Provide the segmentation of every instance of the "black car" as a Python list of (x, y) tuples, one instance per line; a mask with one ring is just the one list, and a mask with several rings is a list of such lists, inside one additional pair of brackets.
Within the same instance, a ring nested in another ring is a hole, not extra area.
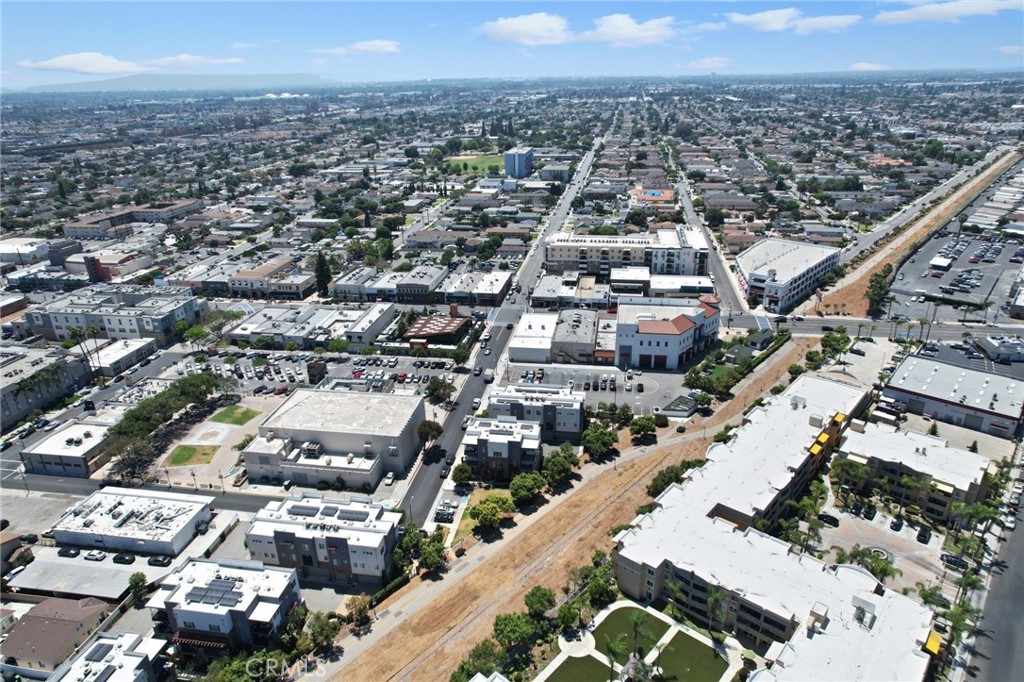
[(877, 514), (877, 510), (874, 506), (869, 504), (870, 505), (866, 505), (862, 513), (862, 517), (867, 520), (873, 520)]
[(451, 471), (451, 467), (448, 465), (446, 465), (441, 469), (440, 473), (440, 477), (443, 478), (447, 478)]
[(119, 564), (130, 564), (134, 563), (135, 559), (135, 555), (128, 553), (118, 553), (113, 557), (112, 562)]
[(833, 326), (823, 325), (821, 328), (823, 332), (827, 332), (834, 331), (834, 327)]
[(644, 384), (642, 383), (637, 383), (636, 386), (636, 392), (639, 393), (643, 393), (644, 391)]
[(172, 559), (167, 556), (151, 556), (147, 561), (148, 565), (152, 566), (165, 567), (170, 566)]
[(839, 526), (840, 520), (836, 517), (832, 515), (825, 513), (821, 513), (817, 515), (818, 520), (819, 520), (826, 525), (834, 528)]
[(961, 572), (967, 570), (969, 566), (968, 562), (960, 556), (944, 553), (940, 558), (944, 564)]
[(506, 329), (510, 330), (514, 328), (514, 323), (510, 322), (506, 324)]
[(80, 549), (73, 547), (62, 547), (57, 552), (58, 556), (72, 558), (76, 557), (80, 555)]
[(903, 518), (899, 516), (895, 516), (890, 523), (890, 529), (897, 532), (901, 530), (904, 524)]
[(10, 521), (9, 520), (4, 518), (0, 518), (0, 531), (5, 530), (10, 525)]
[(859, 516), (862, 512), (864, 508), (862, 502), (854, 502), (850, 509), (850, 513), (855, 516)]
[(38, 536), (32, 532), (27, 534), (23, 534), (18, 538), (24, 543), (29, 544), (33, 544), (38, 542)]
[(916, 537), (918, 542), (925, 544), (929, 543), (932, 535), (931, 528), (923, 527), (919, 529)]
[(455, 463), (456, 457), (455, 453), (449, 453), (446, 458), (445, 463), (446, 461), (446, 465), (452, 465)]

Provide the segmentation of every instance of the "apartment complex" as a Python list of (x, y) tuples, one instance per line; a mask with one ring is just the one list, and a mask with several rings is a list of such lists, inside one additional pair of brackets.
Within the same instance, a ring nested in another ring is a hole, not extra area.
[(742, 289), (748, 296), (762, 300), (767, 311), (785, 313), (817, 288), (819, 279), (839, 265), (841, 249), (781, 239), (772, 238), (760, 241), (736, 256), (736, 276)]
[(122, 239), (133, 234), (131, 223), (159, 222), (167, 223), (203, 209), (202, 200), (194, 199), (180, 199), (175, 201), (165, 202), (155, 202), (145, 205), (134, 205), (84, 218), (64, 225), (63, 230), (65, 237), (73, 239)]
[(62, 341), (70, 339), (70, 329), (96, 327), (103, 338), (116, 339), (152, 338), (162, 346), (174, 341), (174, 325), (181, 320), (193, 325), (204, 316), (208, 308), (206, 301), (195, 297), (187, 287), (166, 287), (103, 284), (91, 286), (56, 298), (34, 308), (14, 324), (15, 332), (23, 338), (30, 334), (39, 334), (51, 341)]
[(527, 177), (533, 172), (534, 164), (534, 149), (527, 147), (515, 147), (505, 152), (504, 159), (505, 174), (510, 177), (519, 179)]
[(5, 344), (0, 351), (0, 423), (5, 431), (37, 409), (43, 408), (84, 386), (91, 377), (86, 364), (60, 349), (28, 347)]
[(944, 439), (910, 431), (900, 432), (879, 424), (853, 421), (842, 439), (837, 456), (866, 464), (870, 473), (865, 480), (848, 482), (856, 487), (869, 482), (876, 484), (884, 482), (888, 489), (888, 494), (904, 506), (917, 505), (924, 514), (937, 523), (945, 523), (951, 519), (953, 503), (973, 504), (983, 501), (987, 495), (990, 481), (998, 472), (997, 463), (981, 455), (951, 446)]
[(272, 479), (287, 480), (298, 485), (315, 485), (321, 481), (333, 484), (340, 477), (348, 487), (375, 486), (387, 472), (401, 473), (409, 467), (420, 448), (417, 428), (425, 419), (423, 397), (416, 395), (352, 392), (341, 390), (300, 389), (294, 392), (259, 425), (257, 437), (242, 452), (250, 480)]
[(165, 640), (146, 637), (135, 633), (125, 632), (113, 633), (99, 632), (96, 637), (54, 671), (49, 678), (50, 682), (156, 682), (165, 678), (158, 664), (169, 643)]
[(391, 571), (392, 554), (398, 539), (401, 514), (388, 511), (368, 498), (326, 499), (320, 494), (305, 493), (300, 498), (270, 502), (256, 514), (246, 533), (246, 544), (251, 558), (272, 565), (295, 569), (301, 578), (310, 578), (327, 581), (378, 587), (386, 581)]
[(201, 651), (216, 655), (224, 651), (256, 650), (267, 646), (287, 620), (288, 612), (302, 601), (296, 569), (268, 567), (257, 561), (190, 559), (165, 578), (145, 605), (154, 612), (161, 611), (171, 631), (173, 643), (187, 651)]
[(472, 468), (477, 476), (484, 479), (509, 480), (522, 471), (538, 471), (542, 465), (541, 428), (537, 423), (521, 422), (510, 416), (501, 416), (494, 419), (473, 419), (467, 429), (463, 440), (464, 454), (463, 461)]
[(585, 425), (585, 394), (566, 387), (542, 384), (512, 384), (496, 389), (490, 394), (487, 410), (490, 417), (512, 417), (519, 421), (539, 424), (541, 441), (552, 443), (578, 440)]
[(707, 275), (709, 246), (703, 234), (698, 228), (690, 226), (678, 226), (673, 229), (661, 229), (650, 232), (627, 235), (605, 236), (559, 232), (548, 238), (545, 244), (545, 267), (548, 272), (561, 272), (573, 270), (603, 278), (610, 276), (612, 269), (639, 266), (647, 267), (652, 274)]

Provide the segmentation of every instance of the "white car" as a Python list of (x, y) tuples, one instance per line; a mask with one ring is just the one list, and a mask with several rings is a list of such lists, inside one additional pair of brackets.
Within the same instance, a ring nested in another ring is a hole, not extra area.
[(1010, 530), (1014, 530), (1016, 526), (1016, 518), (1012, 515), (1006, 515), (1003, 520), (1003, 525), (1005, 529)]
[(385, 486), (390, 486), (394, 484), (395, 476), (393, 472), (388, 472), (384, 479)]

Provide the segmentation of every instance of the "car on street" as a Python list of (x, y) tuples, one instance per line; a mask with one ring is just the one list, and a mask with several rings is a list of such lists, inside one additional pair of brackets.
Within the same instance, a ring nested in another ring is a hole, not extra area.
[(168, 556), (159, 555), (157, 556), (152, 556), (147, 560), (147, 564), (151, 566), (164, 567), (170, 566), (172, 559)]
[(889, 525), (890, 529), (897, 532), (901, 530), (904, 524), (903, 518), (899, 516), (894, 516)]
[(927, 527), (921, 527), (916, 536), (917, 541), (923, 544), (929, 544), (932, 534), (931, 529)]
[(492, 353), (492, 352), (491, 348), (487, 348), (484, 350), (484, 354), (487, 355), (491, 355)]
[(135, 555), (128, 553), (123, 552), (115, 555), (112, 560), (115, 563), (119, 564), (126, 565), (134, 563), (135, 559)]
[(455, 463), (456, 457), (455, 453), (450, 452), (446, 457), (445, 461), (447, 465), (454, 465)]
[(440, 472), (440, 477), (443, 478), (447, 478), (451, 471), (451, 467), (450, 466), (446, 464), (447, 465), (443, 466)]
[(1016, 526), (1016, 520), (1015, 516), (1007, 514), (1003, 519), (1002, 522), (1003, 527), (1008, 530), (1014, 530)]
[(103, 561), (107, 556), (105, 552), (98, 550), (91, 550), (85, 554), (85, 559), (89, 561)]
[(58, 556), (62, 557), (73, 558), (79, 556), (80, 552), (79, 548), (71, 547), (62, 547), (57, 551)]
[(840, 520), (836, 517), (830, 514), (824, 513), (820, 513), (816, 516), (821, 522), (828, 526), (835, 528), (839, 526)]

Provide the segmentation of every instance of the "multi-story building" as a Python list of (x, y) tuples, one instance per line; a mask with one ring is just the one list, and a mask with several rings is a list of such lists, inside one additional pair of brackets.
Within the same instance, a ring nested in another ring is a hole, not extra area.
[(188, 287), (159, 287), (136, 285), (117, 285), (103, 284), (88, 287), (56, 298), (34, 308), (14, 324), (16, 334), (23, 338), (36, 332), (51, 341), (69, 340), (71, 328), (87, 329), (95, 326), (102, 338), (117, 339), (153, 338), (162, 346), (175, 339), (175, 324), (181, 320), (193, 325), (205, 315), (208, 307), (206, 301), (195, 297)]
[(527, 177), (533, 172), (534, 164), (534, 152), (533, 148), (525, 147), (515, 147), (505, 152), (504, 158), (505, 174), (510, 177), (519, 179)]
[(906, 410), (913, 414), (928, 415), (935, 419), (1005, 438), (1012, 438), (1018, 433), (1024, 418), (1024, 400), (1016, 378), (963, 366), (948, 364), (935, 359), (914, 355), (901, 362), (889, 379), (883, 391), (883, 395), (906, 405)]
[(0, 669), (5, 673), (4, 677), (17, 675), (35, 679), (48, 679), (52, 672), (72, 656), (77, 648), (82, 645), (99, 626), (110, 609), (108, 604), (91, 596), (81, 599), (48, 598), (29, 609), (6, 636), (2, 649)]
[(370, 307), (362, 316), (345, 331), (345, 337), (349, 344), (349, 349), (354, 352), (358, 352), (374, 343), (383, 330), (394, 321), (400, 312), (394, 303), (384, 302), (379, 302)]
[(198, 531), (208, 528), (212, 518), (210, 507), (214, 497), (167, 491), (106, 487), (94, 493), (84, 500), (69, 508), (50, 530), (57, 544), (114, 551), (128, 551), (157, 555), (176, 556), (190, 543)]
[(12, 425), (20, 421), (37, 409), (43, 408), (84, 386), (91, 377), (87, 364), (60, 349), (7, 345), (0, 349), (0, 421), (5, 432)]
[(509, 480), (519, 473), (540, 470), (543, 461), (539, 423), (521, 422), (510, 416), (501, 416), (495, 419), (473, 419), (469, 425), (463, 438), (464, 462), (471, 467), (476, 475), (485, 479)]
[(396, 284), (396, 300), (401, 303), (421, 304), (437, 302), (442, 295), (439, 289), (449, 273), (448, 268), (434, 265), (419, 265), (408, 272), (404, 278)]
[(301, 600), (297, 571), (290, 568), (268, 567), (257, 561), (190, 559), (165, 578), (145, 605), (154, 612), (162, 612), (172, 634), (172, 641), (184, 650), (215, 653), (266, 648), (285, 624), (289, 613)]
[(157, 682), (167, 679), (163, 672), (157, 665), (169, 643), (165, 640), (145, 637), (132, 632), (98, 632), (93, 640), (84, 645), (71, 657), (58, 667), (48, 679), (52, 682)]
[(620, 366), (675, 370), (695, 353), (706, 348), (717, 340), (721, 320), (719, 299), (712, 295), (706, 295), (697, 300), (627, 297), (619, 299), (616, 321), (616, 363)]
[(736, 276), (742, 289), (748, 296), (763, 301), (766, 309), (772, 312), (786, 312), (816, 289), (820, 279), (839, 265), (841, 249), (832, 247), (773, 238), (762, 240), (736, 256)]
[(367, 296), (366, 285), (377, 278), (377, 269), (364, 266), (355, 268), (342, 276), (335, 278), (333, 286), (334, 296), (347, 301), (365, 301)]
[(133, 234), (131, 223), (156, 222), (167, 223), (203, 209), (202, 200), (194, 199), (182, 199), (169, 202), (155, 202), (142, 206), (135, 205), (91, 216), (66, 224), (63, 229), (65, 237), (76, 239), (122, 239)]
[(887, 487), (887, 494), (903, 506), (915, 505), (927, 516), (937, 523), (947, 523), (953, 515), (953, 503), (973, 504), (983, 501), (988, 494), (989, 482), (998, 472), (997, 463), (981, 455), (951, 446), (944, 439), (911, 431), (900, 432), (879, 424), (853, 421), (842, 439), (837, 456), (866, 464), (869, 472), (865, 480), (847, 482), (856, 487), (884, 483)]
[(110, 426), (74, 421), (53, 432), (45, 434), (43, 438), (22, 449), (20, 455), (25, 471), (35, 474), (87, 478), (110, 460), (111, 454), (103, 449), (103, 439)]
[(647, 267), (651, 274), (706, 275), (709, 249), (706, 238), (698, 228), (690, 226), (678, 226), (673, 229), (661, 229), (646, 233), (611, 236), (559, 232), (548, 238), (545, 245), (545, 267), (549, 273), (573, 270), (606, 278), (610, 276), (612, 269), (639, 266)]
[(340, 477), (348, 487), (376, 486), (386, 472), (401, 473), (407, 469), (421, 446), (417, 430), (425, 418), (423, 396), (336, 390), (301, 389), (294, 392), (259, 425), (257, 437), (244, 449), (243, 454), (250, 479), (273, 478), (290, 481), (298, 485), (314, 485), (321, 481), (333, 484)]
[(551, 443), (559, 443), (566, 440), (576, 441), (585, 427), (586, 420), (585, 407), (585, 393), (561, 386), (541, 384), (512, 384), (491, 391), (487, 410), (490, 417), (499, 418), (504, 416), (513, 417), (518, 421), (535, 423), (540, 426), (541, 440)]
[(495, 271), (490, 273), (478, 272), (468, 272), (449, 278), (442, 287), (445, 302), (466, 305), (472, 304), (481, 305), (499, 305), (505, 297), (510, 288), (512, 279), (512, 272), (506, 271)]
[(401, 514), (388, 511), (368, 498), (326, 499), (321, 494), (305, 493), (300, 498), (270, 502), (256, 514), (246, 533), (246, 544), (251, 558), (272, 565), (296, 569), (300, 577), (378, 587), (390, 576), (392, 565), (392, 554), (398, 539)]

